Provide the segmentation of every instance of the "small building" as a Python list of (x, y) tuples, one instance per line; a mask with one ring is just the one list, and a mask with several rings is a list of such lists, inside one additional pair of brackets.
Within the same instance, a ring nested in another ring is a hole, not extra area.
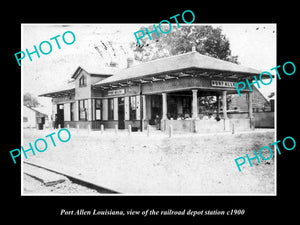
[[(67, 126), (85, 128), (89, 125), (92, 129), (100, 129), (101, 123), (106, 128), (114, 128), (116, 124), (120, 129), (125, 129), (129, 125), (142, 131), (148, 125), (154, 125), (158, 123), (161, 130), (165, 130), (171, 124), (175, 131), (192, 132), (217, 132), (230, 130), (234, 123), (236, 130), (245, 130), (254, 128), (253, 99), (253, 93), (247, 87), (242, 91), (246, 97), (241, 98), (236, 102), (244, 101), (243, 106), (247, 107), (247, 116), (231, 115), (227, 113), (227, 104), (221, 104), (227, 101), (227, 94), (237, 94), (235, 83), (253, 79), (253, 75), (258, 77), (261, 71), (211, 57), (203, 55), (194, 50), (187, 53), (163, 58), (135, 65), (132, 59), (128, 59), (127, 68), (116, 71), (109, 72), (101, 70), (91, 72), (87, 69), (79, 66), (72, 76), (73, 81), (59, 89), (39, 96), (52, 97), (53, 109), (53, 115), (56, 115), (62, 127)], [(215, 119), (206, 119), (205, 113), (199, 104), (199, 98), (205, 96), (214, 96), (217, 102), (215, 113)]]
[[(271, 107), (272, 103), (254, 86), (252, 86), (253, 92), (253, 112), (265, 112), (274, 111), (274, 108)], [(248, 107), (247, 103), (248, 101), (247, 96), (246, 94), (242, 94), (240, 97), (238, 94), (233, 94), (227, 110), (241, 112), (246, 112), (248, 111)]]
[(23, 108), (23, 128), (35, 128), (42, 129), (44, 124), (47, 124), (48, 120), (48, 115), (44, 113), (39, 111), (38, 109), (29, 107), (24, 105)]
[[(253, 114), (256, 128), (274, 128), (275, 123), (274, 118), (274, 99), (272, 99), (268, 100), (259, 90), (259, 89), (254, 86), (252, 87), (253, 91)], [(248, 108), (247, 101), (248, 103), (248, 98), (247, 94), (243, 94), (240, 96), (237, 94), (231, 95), (231, 99), (228, 105), (228, 117), (231, 118), (239, 117), (240, 118), (246, 118), (248, 115)]]

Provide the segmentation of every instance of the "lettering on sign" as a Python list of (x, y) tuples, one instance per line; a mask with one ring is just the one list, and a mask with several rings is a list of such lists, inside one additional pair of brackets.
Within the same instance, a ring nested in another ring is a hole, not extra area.
[(119, 89), (115, 90), (109, 90), (108, 92), (108, 96), (115, 95), (120, 95), (125, 94), (125, 89)]
[(220, 81), (212, 80), (211, 83), (212, 86), (223, 87), (235, 87), (235, 83), (237, 82), (222, 81)]

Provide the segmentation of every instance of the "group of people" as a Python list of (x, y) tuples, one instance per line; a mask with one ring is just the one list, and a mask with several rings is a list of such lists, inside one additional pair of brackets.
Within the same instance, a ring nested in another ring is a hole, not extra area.
[(207, 113), (201, 118), (204, 120), (214, 120), (215, 118), (212, 113)]
[(57, 114), (55, 114), (53, 122), (53, 127), (54, 129), (58, 129), (59, 127), (60, 122)]
[[(200, 119), (207, 120), (215, 120), (219, 121), (221, 119), (218, 117), (216, 117), (212, 114), (214, 113), (205, 113), (203, 117), (200, 117)], [(192, 119), (189, 114), (185, 114), (183, 117), (183, 114), (179, 114), (176, 119), (177, 120), (190, 120)], [(167, 115), (168, 119), (173, 120), (174, 118), (172, 116), (168, 115), (168, 117)]]
[(213, 120), (220, 121), (221, 120), (220, 117), (216, 116), (215, 118), (214, 115), (211, 113), (205, 113), (203, 117), (201, 118), (204, 120)]
[[(218, 117), (216, 117), (212, 114), (214, 113), (205, 113), (203, 117), (199, 119), (206, 120), (213, 120), (220, 121), (220, 118)], [(180, 114), (179, 114), (176, 119), (177, 120), (190, 120), (192, 119), (189, 114), (184, 114), (186, 115)], [(160, 123), (161, 117), (160, 119), (159, 115), (156, 115), (154, 121), (157, 128), (158, 129), (160, 129)], [(170, 113), (168, 113), (167, 116), (168, 119), (170, 120), (174, 120)]]

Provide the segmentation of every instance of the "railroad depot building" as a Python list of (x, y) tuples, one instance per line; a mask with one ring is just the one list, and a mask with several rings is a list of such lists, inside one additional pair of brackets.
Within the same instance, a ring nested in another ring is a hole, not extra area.
[[(149, 125), (159, 124), (158, 129), (165, 130), (171, 124), (174, 131), (191, 132), (212, 132), (229, 131), (234, 124), (235, 130), (246, 130), (254, 128), (253, 94), (248, 87), (243, 90), (244, 97), (235, 101), (237, 105), (243, 99), (246, 106), (246, 114), (228, 112), (228, 107), (226, 103), (227, 95), (237, 93), (234, 84), (248, 79), (252, 80), (254, 75), (258, 77), (261, 71), (200, 54), (194, 50), (186, 53), (154, 60), (133, 66), (133, 60), (128, 59), (126, 68), (113, 72), (105, 70), (93, 71), (79, 66), (71, 77), (73, 81), (58, 90), (43, 94), (39, 96), (52, 97), (52, 118), (56, 118), (61, 127), (74, 127), (100, 129), (101, 123), (106, 128), (114, 128), (116, 124), (119, 129), (126, 129), (129, 124), (134, 128), (142, 131)], [(206, 119), (207, 110), (201, 107), (199, 99), (204, 96), (214, 96), (217, 102), (217, 107), (212, 113), (216, 119)]]

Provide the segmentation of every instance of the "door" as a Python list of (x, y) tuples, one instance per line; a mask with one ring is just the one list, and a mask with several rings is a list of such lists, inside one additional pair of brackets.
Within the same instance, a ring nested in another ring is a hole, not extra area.
[(157, 117), (157, 115), (160, 120), (162, 117), (162, 96), (160, 95), (152, 95), (151, 98), (151, 120), (149, 122), (150, 125), (155, 125), (155, 120)]
[(176, 96), (168, 96), (167, 109), (168, 114), (167, 115), (168, 119), (176, 119), (178, 115), (177, 106), (178, 102), (178, 98), (177, 100)]
[(60, 124), (61, 128), (64, 128), (64, 105), (62, 104), (58, 104), (57, 107), (57, 125)]
[(125, 98), (118, 98), (118, 128), (121, 129), (125, 129), (125, 119), (124, 121), (125, 117), (125, 111), (124, 106), (125, 108), (124, 99)]

